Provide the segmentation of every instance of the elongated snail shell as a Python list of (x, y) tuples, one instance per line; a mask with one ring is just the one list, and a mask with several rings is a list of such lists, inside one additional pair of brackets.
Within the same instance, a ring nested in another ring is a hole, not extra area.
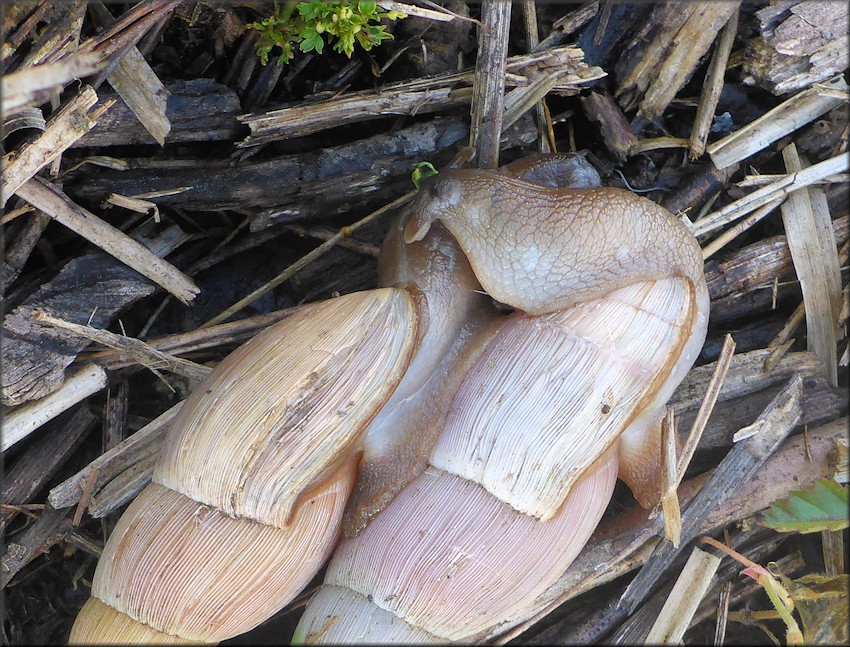
[[(413, 246), (404, 244), (398, 231), (384, 264), (395, 263), (394, 271), (384, 268), (384, 282), (402, 285), (347, 295), (308, 306), (257, 336), (226, 357), (185, 402), (167, 437), (150, 486), (128, 507), (106, 544), (93, 581), (92, 594), (72, 628), (70, 643), (136, 643), (217, 642), (249, 631), (292, 600), (324, 564), (339, 536), (344, 512), (359, 469), (374, 476), (362, 480), (348, 514), (351, 527), (362, 526), (381, 506), (425, 467), (418, 455), (406, 456), (402, 439), (388, 437), (388, 428), (366, 434), (381, 408), (391, 409), (393, 394), (416, 394), (445, 356), (460, 354), (467, 331), (479, 327), (488, 317), (476, 313), (485, 301), (471, 269), (447, 231), (437, 227), (427, 239)], [(436, 439), (423, 437), (425, 453)], [(432, 399), (442, 392), (434, 387)]]
[(487, 340), (456, 393), (425, 472), (399, 494), (359, 536), (343, 540), (331, 559), (324, 583), (300, 620), (293, 642), (317, 643), (477, 641), (499, 624), (522, 617), (535, 597), (557, 580), (586, 542), (608, 503), (618, 471), (645, 506), (659, 497), (660, 423), (664, 405), (697, 356), (705, 337), (709, 304), (699, 247), (680, 221), (654, 203), (621, 190), (602, 188), (576, 190), (545, 187), (495, 172), (465, 170), (442, 173), (420, 194), (405, 232), (408, 241), (419, 240), (437, 219), (457, 238), (483, 287), (495, 298), (518, 309)]

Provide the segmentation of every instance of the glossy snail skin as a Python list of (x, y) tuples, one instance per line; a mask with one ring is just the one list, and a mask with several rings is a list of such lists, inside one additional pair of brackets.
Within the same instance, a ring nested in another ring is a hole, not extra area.
[(315, 643), (479, 641), (500, 624), (525, 617), (535, 597), (557, 580), (584, 545), (607, 505), (618, 471), (645, 506), (659, 497), (660, 426), (664, 405), (697, 356), (705, 337), (709, 304), (699, 247), (685, 227), (673, 216), (650, 201), (614, 188), (550, 188), (492, 171), (460, 170), (441, 173), (419, 195), (404, 233), (407, 241), (419, 240), (437, 219), (456, 237), (482, 286), (497, 300), (516, 309), (488, 339), (455, 394), (426, 468), (359, 536), (344, 539), (331, 558), (323, 587), (307, 607), (296, 631), (295, 642)]

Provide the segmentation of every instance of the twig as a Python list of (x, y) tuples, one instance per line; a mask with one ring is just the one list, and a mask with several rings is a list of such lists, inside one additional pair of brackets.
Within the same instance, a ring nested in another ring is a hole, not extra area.
[(693, 160), (697, 159), (704, 153), (707, 139), (724, 83), (724, 78), (729, 56), (731, 52), (738, 26), (739, 9), (737, 7), (724, 27), (712, 58), (709, 67), (689, 140), (690, 146), (689, 156)]
[(77, 324), (54, 317), (41, 310), (34, 312), (34, 319), (74, 333), (81, 336), (114, 349), (130, 354), (136, 362), (146, 367), (158, 375), (158, 370), (163, 369), (188, 378), (195, 382), (200, 382), (211, 372), (211, 368), (158, 350), (150, 346), (141, 340), (85, 325)]
[(38, 177), (34, 177), (22, 185), (17, 192), (19, 196), (149, 279), (162, 287), (187, 305), (199, 291), (192, 279), (133, 239), (122, 232), (76, 204), (54, 185)]
[(729, 610), (729, 604), (732, 588), (732, 583), (727, 581), (722, 586), (718, 604), (717, 618), (713, 643), (715, 647), (721, 647), (724, 643), (726, 631), (727, 621)]
[[(538, 151), (542, 153), (548, 153), (555, 150), (554, 134), (552, 129), (552, 125), (545, 99), (541, 98), (535, 107), (537, 128), (538, 128)], [(536, 6), (534, 0), (522, 0), (523, 18), (528, 50), (532, 52), (539, 43)]]
[(694, 235), (699, 236), (709, 233), (743, 217), (761, 206), (778, 199), (783, 199), (792, 193), (815, 183), (837, 173), (846, 172), (850, 167), (850, 160), (847, 155), (838, 155), (808, 167), (801, 171), (784, 176), (779, 180), (759, 189), (740, 199), (735, 201), (697, 221), (693, 227)]
[(199, 327), (206, 328), (221, 323), (253, 302), (290, 278), (296, 273), (327, 252), (340, 240), (351, 234), (364, 225), (376, 219), (388, 211), (406, 204), (416, 194), (414, 190), (403, 195), (366, 216), (348, 227), (344, 227), (332, 237), (288, 267), (277, 276)]
[(496, 168), (498, 164), (504, 107), (505, 74), (510, 25), (511, 3), (497, 0), (483, 0), (481, 8), (482, 25), (478, 34), (478, 51), (473, 88), (471, 112), (470, 146), (476, 151), (476, 165), (480, 168)]
[(0, 451), (4, 451), (26, 437), (45, 423), (84, 399), (104, 388), (107, 383), (106, 371), (91, 362), (78, 369), (66, 379), (62, 387), (43, 398), (23, 404), (10, 410), (4, 411), (2, 442), (0, 440)]
[[(844, 103), (842, 99), (828, 96), (814, 88), (809, 88), (798, 93), (739, 130), (708, 146), (707, 151), (717, 168), (721, 169), (744, 159), (765, 148), (782, 137), (800, 128)], [(825, 84), (828, 88), (843, 91), (847, 91), (847, 85), (840, 76)]]

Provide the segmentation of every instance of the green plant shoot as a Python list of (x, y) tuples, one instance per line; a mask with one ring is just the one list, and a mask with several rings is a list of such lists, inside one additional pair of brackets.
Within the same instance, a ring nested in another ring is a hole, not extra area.
[(351, 57), (357, 42), (366, 52), (385, 40), (393, 38), (379, 22), (383, 19), (392, 20), (405, 18), (406, 14), (399, 11), (386, 11), (379, 7), (375, 0), (346, 1), (342, 0), (313, 0), (309, 2), (292, 2), (276, 3), (273, 15), (260, 21), (250, 24), (248, 28), (257, 30), (260, 36), (257, 46), (257, 53), (263, 65), (268, 63), (270, 53), (276, 47), (280, 48), (279, 60), (282, 65), (290, 62), (294, 55), (296, 44), (301, 52), (323, 52), (326, 42), (336, 51)]

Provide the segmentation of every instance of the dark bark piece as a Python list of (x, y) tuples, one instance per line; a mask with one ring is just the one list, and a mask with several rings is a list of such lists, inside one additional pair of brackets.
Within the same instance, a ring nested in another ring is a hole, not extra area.
[[(714, 300), (730, 295), (739, 295), (744, 292), (763, 286), (769, 286), (777, 276), (780, 280), (793, 274), (793, 265), (786, 237), (782, 235), (764, 239), (740, 249), (720, 261), (712, 260), (706, 263), (706, 279), (711, 297)], [(836, 242), (839, 247), (846, 241), (850, 232), (850, 218), (845, 215), (832, 220)]]
[(745, 52), (742, 69), (744, 82), (762, 87), (777, 95), (793, 92), (830, 78), (846, 68), (848, 53), (848, 37), (847, 33), (848, 5), (843, 2), (790, 2), (774, 3), (756, 12), (760, 25), (761, 36), (748, 41)]
[[(716, 405), (700, 439), (698, 450), (709, 450), (733, 446), (732, 437), (738, 430), (751, 423), (783, 387), (777, 384), (744, 397), (731, 399)], [(800, 425), (816, 426), (847, 415), (850, 396), (846, 387), (832, 387), (822, 377), (813, 376), (804, 380)], [(678, 421), (679, 432), (687, 431), (691, 427), (696, 411), (690, 411), (683, 414)]]
[(617, 105), (608, 95), (592, 92), (588, 96), (582, 98), (582, 107), (589, 118), (599, 124), (600, 132), (606, 147), (620, 163), (625, 161), (630, 149), (639, 142), (625, 116)]
[[(64, 380), (64, 370), (90, 342), (72, 333), (35, 322), (32, 317), (33, 309), (41, 309), (54, 316), (73, 322), (103, 328), (119, 313), (134, 302), (153, 293), (156, 287), (153, 283), (114, 258), (102, 252), (94, 252), (77, 258), (68, 263), (54, 279), (28, 298), (4, 318), (2, 356), (2, 401), (4, 406), (14, 406), (46, 395), (61, 387)], [(186, 235), (175, 225), (158, 236), (143, 240), (144, 244), (156, 254), (164, 256), (186, 240)]]
[(37, 211), (29, 216), (26, 223), (19, 232), (13, 243), (8, 246), (2, 270), (3, 274), (0, 278), (0, 284), (2, 284), (2, 295), (6, 294), (8, 288), (20, 274), (28, 258), (40, 239), (44, 230), (52, 219), (41, 211)]
[(23, 535), (19, 540), (7, 544), (5, 553), (0, 561), (0, 587), (4, 588), (20, 570), (40, 554), (47, 551), (61, 536), (60, 527), (64, 525), (66, 518), (71, 512), (70, 508), (63, 510), (56, 510), (48, 505), (44, 509), (39, 518)]
[(81, 168), (66, 185), (67, 191), (83, 201), (101, 201), (113, 192), (125, 195), (168, 191), (189, 186), (185, 191), (146, 199), (160, 205), (176, 206), (194, 211), (236, 208), (261, 208), (267, 210), (267, 221), (332, 215), (386, 200), (388, 190), (397, 190), (396, 184), (409, 184), (409, 174), (418, 161), (448, 155), (468, 134), (467, 126), (457, 119), (436, 119), (389, 134), (381, 134), (346, 145), (299, 154), (282, 156), (265, 162), (233, 162), (229, 160), (131, 160), (131, 170), (118, 172)]
[[(12, 465), (5, 475), (0, 493), (0, 502), (9, 505), (17, 505), (27, 503), (35, 493), (39, 491), (80, 445), (95, 425), (97, 418), (84, 407), (78, 409), (72, 417), (59, 427), (44, 435), (34, 444)], [(4, 533), (6, 526), (17, 513), (12, 510), (6, 510), (0, 518), (0, 534)]]
[[(166, 143), (209, 141), (231, 141), (245, 134), (245, 129), (235, 117), (243, 112), (236, 93), (211, 79), (200, 78), (187, 81), (176, 81), (165, 84), (169, 93), (166, 116), (171, 123), (171, 130), (165, 138)], [(99, 94), (99, 105), (111, 99), (117, 102), (98, 119), (98, 124), (74, 144), (74, 147), (101, 147), (125, 145), (156, 144), (153, 138), (119, 96), (113, 91), (102, 90)]]

